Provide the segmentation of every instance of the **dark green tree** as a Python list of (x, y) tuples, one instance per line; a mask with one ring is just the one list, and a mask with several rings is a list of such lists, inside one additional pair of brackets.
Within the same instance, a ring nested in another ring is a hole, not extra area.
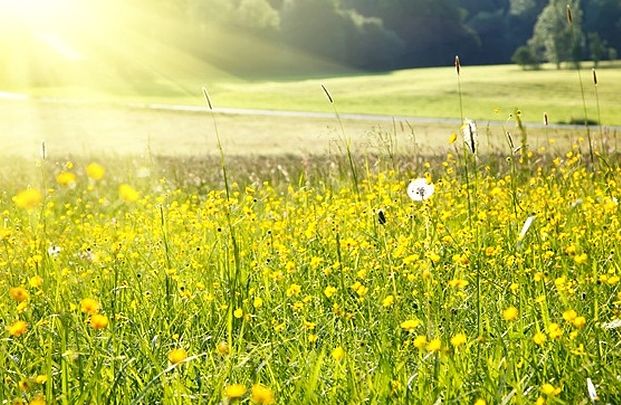
[[(550, 0), (548, 4), (539, 16), (535, 25), (533, 35), (529, 42), (529, 46), (533, 48), (541, 58), (555, 64), (559, 70), (562, 63), (563, 62), (579, 59), (579, 54), (577, 51), (582, 41), (582, 32), (581, 28), (582, 14), (579, 4), (579, 0)], [(572, 11), (572, 23), (568, 23), (567, 10), (568, 5)]]
[(527, 45), (523, 45), (518, 48), (514, 53), (511, 60), (516, 64), (522, 67), (523, 70), (530, 69), (538, 69), (540, 64), (535, 53), (532, 48)]
[(353, 10), (342, 8), (340, 2), (333, 0), (286, 0), (281, 11), (281, 32), (283, 40), (289, 45), (293, 46), (315, 55), (329, 58), (335, 61), (357, 67), (372, 69), (384, 69), (394, 66), (397, 59), (403, 49), (403, 41), (393, 32), (385, 28), (381, 19), (365, 17)]

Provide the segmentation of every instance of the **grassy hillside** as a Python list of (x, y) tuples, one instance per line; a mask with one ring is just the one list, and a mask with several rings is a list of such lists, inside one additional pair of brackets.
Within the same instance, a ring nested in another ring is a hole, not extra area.
[[(341, 111), (434, 117), (460, 117), (456, 75), (452, 67), (407, 70), (378, 75), (348, 77), (292, 82), (269, 82), (246, 84), (221, 84), (214, 86), (213, 94), (219, 105), (261, 108), (292, 109), (320, 111), (329, 109), (319, 84), (324, 84), (331, 90)], [(467, 67), (462, 70), (462, 86), (465, 115), (473, 118), (503, 120), (514, 107), (522, 109), (526, 121), (541, 121), (544, 112), (548, 112), (551, 122), (565, 122), (583, 117), (582, 101), (577, 71), (567, 70), (522, 71), (516, 65)], [(598, 70), (601, 117), (603, 124), (621, 124), (621, 106), (616, 100), (621, 89), (621, 67), (612, 67)], [(590, 117), (597, 118), (595, 95), (590, 71), (584, 70), (582, 74)]]
[[(195, 76), (185, 72), (182, 79), (174, 79), (174, 74), (126, 86), (120, 85), (86, 91), (79, 88), (30, 89), (34, 94), (84, 96), (108, 99), (187, 104), (201, 104), (200, 87), (208, 85), (216, 106), (313, 111), (331, 111), (320, 86), (324, 84), (331, 90), (341, 112), (345, 112), (434, 117), (459, 117), (459, 107), (456, 76), (453, 67), (416, 69), (369, 75), (352, 75), (336, 77), (305, 79), (280, 77), (272, 81), (249, 81), (204, 69), (204, 73), (195, 65)], [(556, 70), (548, 66), (539, 71), (523, 71), (512, 65), (464, 67), (462, 71), (462, 86), (465, 115), (474, 119), (487, 120), (504, 120), (514, 107), (521, 108), (525, 121), (540, 122), (544, 111), (548, 113), (551, 122), (568, 122), (572, 119), (580, 120), (584, 117), (578, 74), (575, 70)], [(603, 125), (621, 125), (621, 105), (615, 100), (621, 89), (621, 64), (607, 64), (598, 69), (601, 118)], [(590, 68), (581, 70), (589, 117), (597, 120), (596, 101)]]

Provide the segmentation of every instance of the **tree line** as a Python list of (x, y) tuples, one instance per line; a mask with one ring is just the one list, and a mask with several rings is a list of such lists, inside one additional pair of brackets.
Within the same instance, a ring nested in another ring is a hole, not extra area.
[[(161, 35), (163, 40), (174, 41), (211, 61), (233, 68), (264, 69), (283, 68), (304, 54), (306, 64), (313, 60), (366, 70), (384, 70), (407, 67), (448, 65), (457, 53), (469, 64), (488, 64), (516, 62), (526, 67), (536, 67), (543, 62), (561, 63), (589, 58), (597, 60), (615, 58), (621, 47), (621, 0), (267, 0), (133, 0), (127, 0), (138, 7), (148, 8), (172, 17), (184, 28), (184, 32), (171, 35), (163, 30), (154, 30), (154, 35)], [(573, 23), (569, 26), (566, 13), (568, 3), (572, 10)]]

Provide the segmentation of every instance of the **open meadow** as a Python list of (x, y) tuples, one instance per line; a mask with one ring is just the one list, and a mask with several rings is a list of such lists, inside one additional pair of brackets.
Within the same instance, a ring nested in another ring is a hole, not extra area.
[(621, 404), (621, 59), (621, 1), (607, 0), (0, 0), (0, 405), (248, 405), (347, 404), (586, 405)]
[[(287, 154), (288, 148), (265, 154), (218, 153), (216, 131), (209, 115), (190, 115), (217, 153), (202, 154), (203, 138), (179, 153), (152, 152), (147, 141), (110, 155), (92, 153), (98, 147), (70, 146), (72, 137), (46, 142), (39, 158), (22, 152), (0, 164), (0, 292), (1, 353), (0, 398), (6, 403), (164, 403), (168, 404), (245, 403), (527, 403), (616, 403), (621, 396), (620, 342), (621, 288), (620, 166), (615, 133), (592, 130), (593, 161), (584, 129), (524, 135), (509, 121), (510, 142), (500, 126), (487, 129), (497, 146), (486, 148), (486, 130), (479, 127), (479, 141), (472, 154), (472, 127), (440, 129), (433, 152), (408, 142), (395, 149), (395, 131), (379, 131), (365, 148), (348, 148), (349, 121), (340, 135), (337, 122), (331, 151)], [(233, 118), (214, 114), (215, 122), (223, 127)], [(52, 110), (47, 119), (68, 113)], [(152, 128), (168, 119), (161, 113)], [(80, 118), (80, 108), (68, 109)]]

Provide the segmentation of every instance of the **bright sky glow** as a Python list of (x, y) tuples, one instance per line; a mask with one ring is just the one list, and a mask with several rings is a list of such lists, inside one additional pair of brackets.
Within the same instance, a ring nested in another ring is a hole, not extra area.
[(50, 23), (58, 24), (69, 21), (71, 17), (72, 10), (76, 4), (74, 0), (0, 0), (0, 12), (6, 16), (14, 20), (14, 24), (21, 24), (35, 26), (39, 24), (46, 25)]

